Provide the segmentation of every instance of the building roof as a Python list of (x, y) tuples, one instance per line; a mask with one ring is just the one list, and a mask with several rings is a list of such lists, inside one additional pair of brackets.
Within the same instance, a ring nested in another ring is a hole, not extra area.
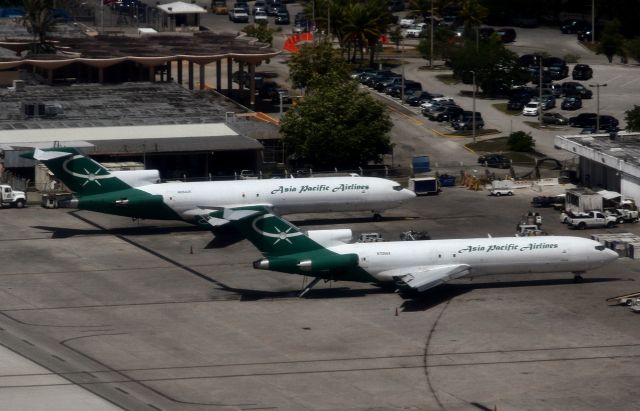
[[(26, 64), (47, 69), (54, 69), (75, 63), (79, 63), (98, 68), (108, 67), (126, 61), (131, 61), (148, 66), (154, 66), (164, 64), (170, 61), (185, 60), (200, 64), (208, 64), (228, 57), (248, 63), (257, 63), (277, 55), (281, 52), (251, 38), (228, 33), (199, 32), (191, 34), (162, 33), (147, 35), (140, 37), (98, 35), (94, 37), (62, 37), (52, 39), (60, 50), (58, 54), (29, 55), (28, 57), (0, 57), (0, 69), (12, 69)], [(33, 38), (0, 38), (0, 47), (18, 52), (28, 49), (33, 41)]]
[(628, 132), (619, 132), (614, 135), (606, 134), (555, 136), (554, 145), (580, 156), (623, 172), (636, 177), (640, 178), (640, 133)]
[(169, 3), (155, 6), (160, 10), (167, 14), (183, 14), (204, 13), (208, 12), (204, 8), (195, 4), (178, 1), (178, 2)]
[[(168, 152), (244, 150), (262, 150), (262, 145), (254, 138), (266, 138), (266, 134), (275, 136), (277, 132), (272, 126), (259, 121), (251, 120), (227, 122), (227, 113), (237, 113), (246, 111), (231, 101), (209, 92), (188, 90), (175, 83), (146, 83), (142, 82), (113, 85), (85, 84), (65, 86), (26, 85), (24, 93), (0, 88), (0, 149), (8, 150), (12, 147), (66, 145), (88, 147), (95, 145), (100, 153), (157, 151)], [(24, 103), (31, 104), (41, 104), (54, 110), (43, 116), (26, 116)]]

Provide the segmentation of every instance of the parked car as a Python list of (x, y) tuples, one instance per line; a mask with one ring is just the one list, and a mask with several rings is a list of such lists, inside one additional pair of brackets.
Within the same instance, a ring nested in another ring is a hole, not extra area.
[(408, 96), (406, 100), (407, 104), (411, 105), (412, 106), (419, 106), (426, 101), (436, 97), (439, 97), (443, 95), (437, 94), (433, 94), (426, 91), (421, 91), (415, 93), (410, 96)]
[(568, 67), (566, 63), (563, 59), (556, 57), (548, 57), (543, 59), (543, 67), (546, 67), (551, 76), (552, 80), (557, 80), (562, 79), (567, 77), (569, 72)]
[(576, 116), (569, 118), (569, 125), (582, 128), (589, 127), (596, 124), (595, 117), (596, 119), (597, 114), (595, 113), (586, 112), (588, 113), (581, 113)]
[(577, 95), (584, 99), (588, 99), (592, 98), (593, 92), (585, 87), (580, 83), (575, 82), (562, 82), (562, 91), (564, 96), (572, 96)]
[(266, 6), (266, 12), (268, 16), (276, 16), (280, 7), (287, 7), (279, 0), (268, 0)]
[(432, 119), (430, 114), (430, 119), (440, 122), (447, 121), (451, 121), (459, 117), (464, 111), (461, 107), (453, 105), (449, 106), (444, 106), (443, 110), (438, 112)]
[(514, 96), (508, 101), (507, 105), (507, 109), (513, 111), (522, 111), (526, 104), (531, 101), (532, 96), (527, 94), (522, 94), (520, 95)]
[(540, 108), (540, 103), (538, 102), (532, 102), (534, 101), (527, 103), (524, 107), (522, 111), (522, 115), (527, 116), (538, 116)]
[(583, 30), (590, 28), (590, 23), (584, 20), (580, 19), (566, 19), (561, 24), (560, 29), (563, 34), (575, 34)]
[(229, 20), (235, 23), (247, 23), (249, 19), (248, 13), (246, 12), (244, 8), (240, 7), (234, 7), (228, 14), (228, 16)]
[(264, 12), (266, 15), (266, 2), (263, 0), (256, 0), (253, 7), (252, 12), (252, 13), (254, 16), (258, 13), (256, 12)]
[[(585, 129), (586, 128), (596, 128), (598, 124), (597, 113), (582, 113), (577, 116), (569, 118), (569, 125)], [(595, 131), (610, 131), (617, 130), (619, 125), (619, 121), (614, 117), (610, 115), (600, 115), (599, 120), (599, 126), (600, 130)]]
[(254, 22), (257, 23), (267, 23), (268, 21), (268, 17), (265, 11), (260, 10), (254, 13)]
[(515, 41), (516, 37), (516, 33), (515, 29), (511, 28), (501, 28), (497, 30), (496, 31), (497, 35), (500, 36), (501, 41), (504, 43), (510, 43)]
[(406, 17), (401, 19), (399, 25), (403, 28), (407, 28), (415, 24), (415, 20), (414, 18)]
[(561, 104), (561, 109), (566, 110), (576, 110), (580, 108), (582, 108), (582, 100), (580, 96), (569, 96), (564, 98), (563, 102)]
[(409, 26), (404, 32), (404, 36), (408, 38), (417, 38), (421, 36), (426, 26), (426, 23), (420, 23)]
[(541, 96), (542, 100), (540, 101), (540, 96), (534, 96), (531, 101), (531, 102), (541, 102), (541, 105), (543, 110), (547, 110), (555, 107), (556, 105), (556, 100), (554, 96), (550, 94), (544, 94)]
[(585, 64), (576, 64), (573, 69), (572, 72), (572, 79), (575, 80), (587, 80), (591, 79), (593, 75), (593, 71), (592, 69), (589, 65)]
[(540, 63), (541, 55), (537, 54), (525, 54), (521, 56), (520, 56), (518, 60), (520, 66), (525, 67), (539, 67)]
[(433, 97), (433, 98), (422, 103), (420, 106), (422, 109), (429, 108), (435, 103), (450, 102), (448, 103), (455, 104), (454, 99), (450, 97), (446, 96), (439, 96), (437, 97)]
[(428, 107), (422, 108), (421, 111), (423, 115), (423, 116), (428, 117), (430, 116), (432, 112), (436, 112), (443, 109), (443, 107), (450, 106), (458, 106), (452, 101), (442, 101), (438, 102), (435, 102)]
[(275, 20), (275, 24), (278, 25), (283, 25), (290, 24), (290, 20), (289, 13), (285, 11), (279, 10), (276, 15)]
[(553, 112), (549, 112), (547, 113), (543, 113), (542, 118), (542, 122), (546, 124), (563, 125), (567, 125), (568, 123), (568, 119), (562, 115), (558, 113)]
[(509, 168), (511, 165), (511, 160), (499, 154), (490, 154), (484, 155), (478, 157), (478, 163), (490, 167), (505, 168)]
[(464, 111), (457, 118), (451, 121), (452, 127), (456, 130), (472, 130), (474, 125), (476, 130), (484, 128), (485, 124), (480, 112)]

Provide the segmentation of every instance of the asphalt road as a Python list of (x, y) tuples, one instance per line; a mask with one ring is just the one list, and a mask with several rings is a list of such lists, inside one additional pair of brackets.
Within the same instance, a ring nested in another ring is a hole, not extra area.
[[(25, 393), (39, 395), (47, 410), (69, 410), (70, 389), (86, 390), (104, 401), (100, 410), (111, 404), (126, 409), (200, 410), (311, 409), (317, 410), (478, 409), (635, 409), (640, 349), (637, 317), (624, 307), (607, 307), (605, 298), (637, 290), (638, 262), (626, 258), (588, 274), (582, 284), (574, 284), (569, 273), (528, 276), (495, 276), (460, 280), (418, 296), (404, 296), (363, 283), (321, 283), (302, 300), (295, 296), (305, 283), (304, 277), (254, 270), (250, 264), (260, 256), (246, 241), (228, 244), (228, 236), (212, 241), (212, 234), (181, 224), (131, 220), (92, 213), (30, 207), (22, 210), (6, 209), (0, 213), (0, 249), (5, 258), (0, 269), (0, 344), (44, 367), (17, 372), (0, 365), (0, 404), (19, 404)], [(377, 231), (390, 241), (407, 229), (427, 231), (435, 238), (510, 236), (535, 192), (519, 191), (511, 198), (497, 198), (460, 188), (449, 188), (437, 197), (421, 197), (402, 208), (387, 212), (385, 220), (373, 223), (367, 213), (289, 216), (293, 222), (305, 228), (351, 228), (355, 234)], [(571, 231), (559, 223), (556, 211), (543, 209), (543, 227), (552, 234), (588, 236), (590, 231)], [(640, 232), (635, 224), (611, 229), (605, 232)], [(42, 409), (21, 405), (20, 410)]]

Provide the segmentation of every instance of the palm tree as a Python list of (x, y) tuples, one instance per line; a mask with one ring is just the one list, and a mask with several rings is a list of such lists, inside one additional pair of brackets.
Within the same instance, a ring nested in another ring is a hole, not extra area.
[(39, 43), (36, 49), (40, 52), (50, 52), (52, 48), (47, 46), (46, 41), (47, 34), (53, 29), (55, 22), (50, 13), (50, 0), (23, 0), (25, 11), (25, 15), (23, 18), (23, 24), (34, 37), (38, 39)]
[(369, 64), (374, 65), (376, 47), (381, 37), (387, 30), (391, 22), (390, 14), (387, 0), (380, 0), (358, 1), (353, 0), (348, 4), (344, 12), (344, 21), (342, 27), (342, 44), (348, 46), (353, 45), (354, 49), (352, 60), (355, 60), (356, 53), (359, 49), (361, 56), (363, 60), (364, 48), (368, 48), (369, 54)]
[(480, 4), (478, 0), (465, 0), (460, 11), (460, 16), (464, 24), (466, 34), (469, 33), (471, 28), (478, 28), (486, 18), (488, 15), (488, 9)]

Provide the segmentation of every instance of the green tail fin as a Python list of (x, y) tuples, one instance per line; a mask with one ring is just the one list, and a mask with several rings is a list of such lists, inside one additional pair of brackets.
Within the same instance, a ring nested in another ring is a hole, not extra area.
[(324, 247), (311, 239), (298, 228), (280, 217), (271, 213), (268, 208), (260, 206), (224, 209), (223, 218), (229, 220), (241, 233), (245, 237), (266, 256), (281, 256), (323, 249)]
[(39, 149), (22, 155), (24, 158), (28, 158), (40, 161), (46, 165), (54, 175), (72, 191), (80, 195), (90, 195), (111, 192), (131, 188), (131, 186), (114, 176), (104, 167), (95, 161), (81, 154), (76, 148), (66, 147), (60, 148), (52, 148), (43, 150)]

